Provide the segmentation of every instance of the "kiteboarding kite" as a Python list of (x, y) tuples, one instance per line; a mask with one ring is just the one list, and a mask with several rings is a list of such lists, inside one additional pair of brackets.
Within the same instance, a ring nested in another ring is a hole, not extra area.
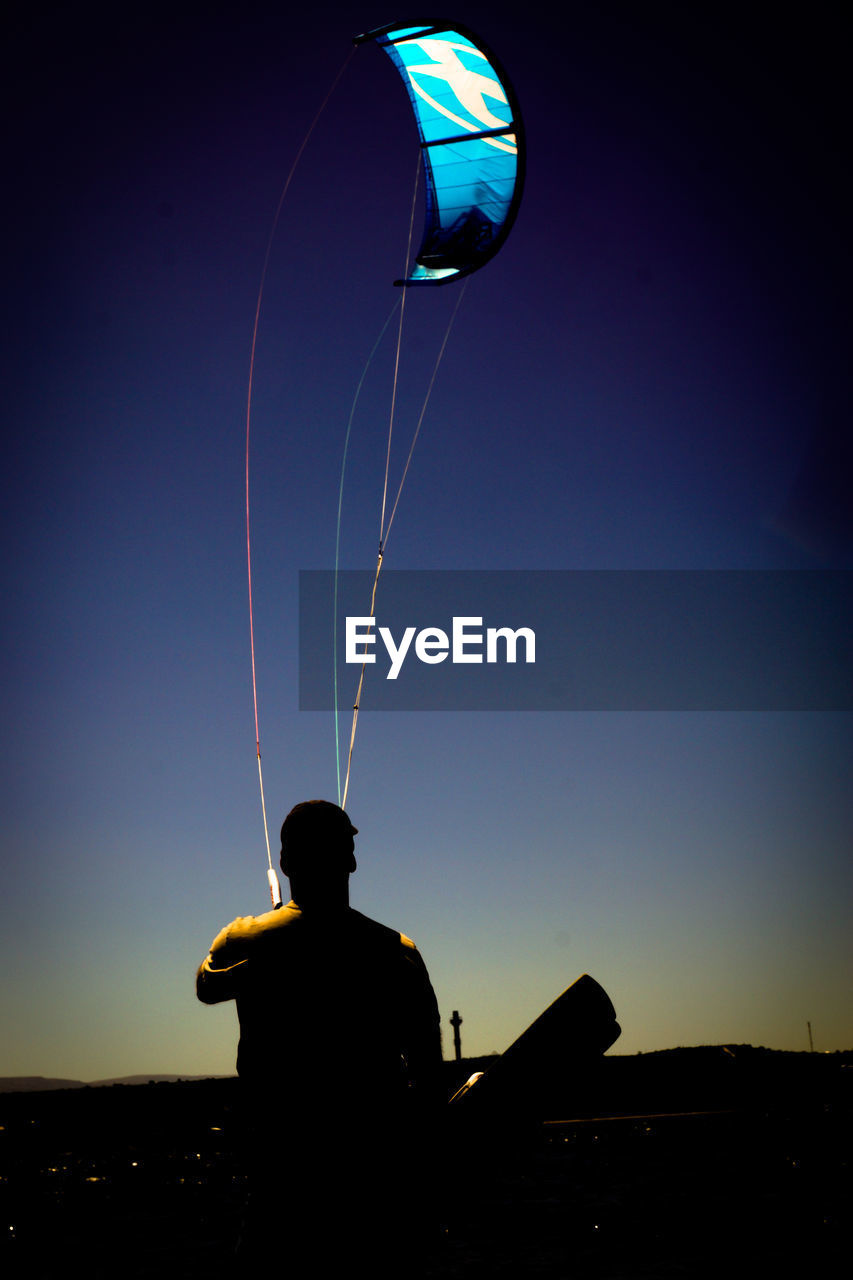
[[(425, 177), (425, 226), (419, 252), (398, 286), (440, 285), (471, 275), (494, 257), (508, 238), (520, 204), (524, 177), (525, 147), (520, 111), (515, 93), (501, 64), (478, 37), (461, 25), (423, 24), (411, 25), (390, 24), (355, 37), (355, 45), (374, 42), (385, 49), (404, 81), (419, 130)], [(246, 538), (249, 596), (249, 622), (256, 753), (272, 905), (281, 904), (280, 890), (272, 862), (263, 785), (255, 663), (249, 494), (249, 443), (256, 346), (262, 298), (271, 249), (281, 209), (300, 156), (342, 72), (342, 67), (309, 129), (287, 177), (273, 222), (258, 291), (252, 340), (246, 413)], [(451, 317), (417, 423), (397, 496), (386, 520), (387, 458), (374, 597), (383, 559), (385, 541), (392, 522), (435, 377), (453, 322)], [(346, 802), (362, 682), (356, 695), (341, 805)], [(388, 437), (389, 458), (402, 327), (404, 293), (400, 303), (397, 362)], [(335, 686), (335, 722), (337, 739), (337, 682)]]
[(372, 40), (384, 48), (404, 80), (418, 126), (426, 176), (426, 225), (413, 270), (398, 285), (436, 285), (467, 276), (488, 262), (503, 245), (513, 224), (520, 203), (524, 174), (524, 137), (517, 100), (504, 70), (482, 41), (463, 26), (402, 26), (392, 24), (356, 37), (356, 44)]

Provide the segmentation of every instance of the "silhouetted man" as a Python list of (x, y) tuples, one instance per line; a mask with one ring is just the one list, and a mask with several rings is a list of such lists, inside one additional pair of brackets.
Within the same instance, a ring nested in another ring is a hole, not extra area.
[(425, 1165), (423, 1136), (441, 1099), (439, 1015), (425, 965), (411, 940), (349, 908), (348, 880), (356, 867), (352, 825), (344, 810), (323, 800), (296, 805), (282, 826), (281, 869), (290, 881), (292, 901), (259, 917), (239, 917), (219, 933), (197, 974), (197, 995), (206, 1004), (236, 999), (240, 1030), (237, 1065), (253, 1131), (250, 1204), (242, 1246), (245, 1264), (286, 1261), (291, 1271), (326, 1269), (363, 1260), (375, 1275), (406, 1267), (424, 1222), (424, 1201), (431, 1172)]

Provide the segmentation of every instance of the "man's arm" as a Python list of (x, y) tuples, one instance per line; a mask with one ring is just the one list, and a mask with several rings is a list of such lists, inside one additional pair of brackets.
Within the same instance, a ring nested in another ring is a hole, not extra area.
[(231, 932), (239, 922), (235, 921), (220, 932), (215, 939), (208, 954), (199, 967), (196, 978), (196, 991), (198, 999), (206, 1004), (213, 1004), (236, 998), (240, 991), (248, 959), (244, 948)]

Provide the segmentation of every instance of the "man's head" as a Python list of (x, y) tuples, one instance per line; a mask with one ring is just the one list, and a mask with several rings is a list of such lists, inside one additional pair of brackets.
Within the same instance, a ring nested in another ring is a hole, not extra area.
[(342, 808), (325, 800), (313, 800), (297, 804), (286, 817), (281, 830), (281, 869), (290, 881), (294, 898), (299, 902), (299, 893), (313, 897), (337, 896), (346, 886), (349, 874), (356, 869), (353, 838), (357, 831)]

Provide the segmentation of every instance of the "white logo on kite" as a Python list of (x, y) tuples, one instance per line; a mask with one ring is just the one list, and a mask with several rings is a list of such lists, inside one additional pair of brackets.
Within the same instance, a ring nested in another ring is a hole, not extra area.
[[(418, 45), (433, 62), (406, 66), (414, 91), (438, 112), (468, 132), (504, 127), (508, 122), (493, 114), (484, 100), (487, 96), (507, 105), (506, 96), (499, 82), (493, 77), (469, 70), (460, 60), (456, 51), (462, 50), (487, 62), (485, 55), (473, 46), (448, 40), (424, 38), (410, 42)], [(456, 114), (429, 94), (417, 80), (416, 75), (445, 81), (461, 106), (477, 124)], [(514, 134), (507, 134), (499, 138), (488, 138), (483, 140), (500, 150), (514, 154), (518, 151)]]

